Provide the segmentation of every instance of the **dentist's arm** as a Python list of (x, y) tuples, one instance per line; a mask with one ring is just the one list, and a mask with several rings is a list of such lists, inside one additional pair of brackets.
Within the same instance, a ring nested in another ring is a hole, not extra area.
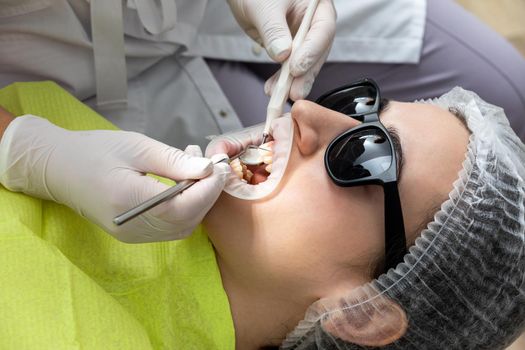
[[(9, 123), (0, 141), (0, 183), (11, 191), (23, 192), (34, 197), (55, 201), (66, 205), (98, 225), (121, 241), (132, 243), (170, 240), (184, 238), (192, 232), (212, 206), (223, 189), (230, 167), (226, 164), (213, 165), (210, 160), (201, 157), (200, 149), (192, 147), (187, 153), (134, 132), (101, 130), (83, 131), (72, 131), (60, 128), (45, 119), (30, 115), (25, 115), (10, 121), (9, 116), (2, 116), (2, 125)], [(203, 179), (179, 195), (121, 226), (114, 226), (112, 218), (165, 190), (167, 186), (145, 174), (154, 174), (176, 180), (187, 179)]]

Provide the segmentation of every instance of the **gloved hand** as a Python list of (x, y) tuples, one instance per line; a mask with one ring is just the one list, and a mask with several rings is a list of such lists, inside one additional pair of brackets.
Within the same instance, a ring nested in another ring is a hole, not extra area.
[(224, 134), (214, 137), (208, 145), (205, 152), (207, 158), (219, 154), (226, 154), (231, 157), (236, 155), (250, 145), (260, 145), (265, 125), (262, 123), (237, 131)]
[[(69, 131), (56, 126), (44, 119), (28, 115), (17, 118), (9, 125), (0, 143), (0, 182), (8, 189), (65, 204), (83, 216), (94, 222), (121, 241), (132, 243), (179, 239), (189, 235), (216, 201), (223, 188), (230, 170), (227, 164), (213, 165), (209, 159), (194, 157), (203, 155), (197, 146), (189, 147), (189, 154), (134, 132), (100, 130), (88, 131)], [(202, 179), (181, 194), (121, 226), (112, 224), (113, 217), (135, 206), (169, 187), (144, 174), (150, 173), (176, 180), (185, 179)]]
[[(291, 54), (292, 34), (297, 31), (310, 0), (227, 0), (237, 21), (246, 33), (254, 40), (265, 47), (271, 58), (277, 62), (281, 63)], [(305, 98), (309, 93), (315, 79), (327, 57), (335, 35), (336, 19), (336, 12), (334, 7), (333, 0), (320, 0), (309, 30), (301, 47), (294, 51), (290, 60), (290, 70), (295, 79), (292, 84), (290, 92), (290, 99), (296, 100)], [(271, 94), (279, 72), (265, 83), (265, 94)]]

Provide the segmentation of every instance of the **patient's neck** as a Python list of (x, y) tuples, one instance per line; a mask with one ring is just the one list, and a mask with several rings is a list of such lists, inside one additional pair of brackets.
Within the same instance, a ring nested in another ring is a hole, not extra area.
[(291, 290), (277, 284), (269, 278), (265, 281), (264, 276), (256, 276), (252, 278), (238, 274), (235, 268), (230, 266), (217, 256), (219, 266), (224, 287), (229, 299), (235, 329), (236, 343), (236, 349), (243, 350), (260, 349), (261, 347), (273, 345), (278, 346), (303, 318), (306, 310), (318, 297)]

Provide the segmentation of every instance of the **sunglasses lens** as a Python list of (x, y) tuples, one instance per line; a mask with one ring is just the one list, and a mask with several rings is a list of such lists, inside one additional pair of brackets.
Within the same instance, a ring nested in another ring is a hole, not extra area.
[(353, 133), (350, 133), (337, 139), (332, 143), (328, 153), (327, 163), (333, 176), (340, 180), (345, 181), (360, 179), (378, 175), (388, 170), (391, 165), (393, 160), (391, 148), (387, 137), (381, 129), (375, 128), (365, 128)]
[(375, 100), (377, 95), (377, 91), (373, 86), (368, 85), (353, 87), (334, 92), (322, 98), (318, 102), (319, 104), (325, 107), (347, 115), (366, 114), (372, 111), (375, 105)]

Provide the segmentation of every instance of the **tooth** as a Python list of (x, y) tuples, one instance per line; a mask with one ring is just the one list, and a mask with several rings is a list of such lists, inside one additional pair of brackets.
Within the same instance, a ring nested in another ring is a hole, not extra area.
[(253, 173), (249, 170), (247, 170), (246, 174), (244, 178), (245, 178), (245, 180), (249, 182), (251, 179), (253, 175)]
[(236, 175), (237, 175), (241, 180), (243, 176), (242, 172), (242, 168), (240, 162), (236, 159), (231, 162), (230, 161), (230, 166)]
[(230, 165), (231, 168), (235, 171), (241, 171), (242, 173), (242, 168), (241, 164), (234, 164), (233, 161)]
[(233, 169), (235, 174), (238, 175), (236, 176), (240, 178), (238, 179), (242, 179), (243, 178), (243, 174), (242, 171), (240, 171)]
[(266, 166), (265, 169), (268, 173), (271, 173), (272, 171), (272, 164), (270, 164)]
[(269, 150), (273, 150), (274, 141), (270, 141), (266, 143), (261, 145), (260, 148), (263, 148)]
[(263, 157), (263, 163), (268, 164), (272, 164), (273, 162), (273, 157), (272, 155), (268, 155), (268, 156)]
[(260, 148), (259, 153), (261, 157), (265, 157), (271, 155), (272, 155), (272, 151), (270, 150), (265, 150), (261, 149)]
[(242, 168), (239, 166), (231, 166), (232, 170), (237, 173), (240, 172), (242, 173)]

